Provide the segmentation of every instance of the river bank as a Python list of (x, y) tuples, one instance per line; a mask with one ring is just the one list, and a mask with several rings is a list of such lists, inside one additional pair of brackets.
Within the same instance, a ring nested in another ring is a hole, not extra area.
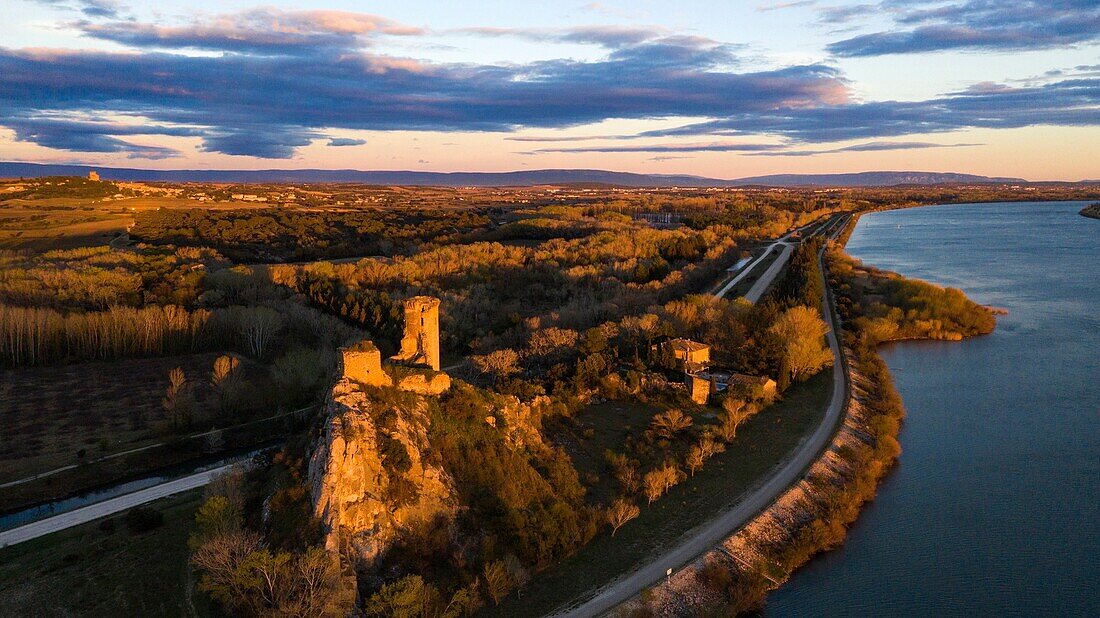
[[(802, 479), (748, 525), (661, 583), (618, 609), (620, 616), (639, 612), (667, 616), (734, 614), (759, 608), (770, 591), (778, 587), (815, 554), (837, 546), (844, 538), (848, 527), (858, 516), (863, 504), (874, 498), (878, 484), (901, 452), (897, 440), (904, 409), (885, 363), (876, 351), (879, 345), (895, 339), (934, 339), (955, 340), (992, 331), (992, 315), (968, 300), (954, 310), (958, 313), (946, 320), (913, 320), (885, 328), (886, 317), (871, 315), (866, 306), (879, 299), (866, 286), (911, 286), (910, 296), (931, 292), (933, 297), (957, 301), (950, 292), (919, 282), (910, 282), (896, 275), (862, 267), (835, 249), (827, 259), (830, 289), (838, 296), (836, 306), (844, 322), (843, 340), (850, 395), (842, 422), (832, 441)], [(966, 312), (986, 312), (990, 321), (967, 319)], [(856, 217), (838, 239), (841, 247), (855, 227)]]
[(1008, 309), (990, 335), (961, 342), (901, 342), (881, 347), (878, 352), (890, 369), (908, 412), (898, 437), (904, 451), (840, 547), (814, 558), (768, 598), (763, 615), (769, 618), (804, 616), (807, 608), (828, 616), (905, 615), (1032, 615), (1095, 616), (1100, 610), (1096, 587), (1100, 541), (1100, 435), (1094, 430), (1100, 401), (1095, 379), (1100, 373), (1100, 316), (1100, 287), (1094, 273), (1100, 249), (1095, 221), (1077, 214), (1088, 202), (1036, 202), (928, 207), (864, 215), (845, 250), (866, 264), (964, 290), (975, 302)]

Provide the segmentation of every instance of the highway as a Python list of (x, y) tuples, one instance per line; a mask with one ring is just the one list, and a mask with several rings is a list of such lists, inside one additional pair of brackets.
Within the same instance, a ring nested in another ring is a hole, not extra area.
[[(811, 434), (803, 439), (792, 455), (774, 471), (771, 477), (731, 508), (699, 526), (695, 532), (675, 547), (643, 566), (599, 590), (595, 596), (577, 605), (561, 608), (555, 612), (554, 616), (577, 617), (595, 616), (608, 612), (667, 576), (670, 569), (674, 572), (715, 546), (745, 525), (776, 500), (790, 487), (798, 481), (830, 443), (844, 411), (848, 400), (848, 384), (840, 346), (831, 290), (827, 286), (822, 267), (822, 281), (826, 291), (822, 303), (822, 312), (829, 326), (827, 338), (834, 360), (832, 368), (832, 394), (823, 419)], [(842, 216), (821, 225), (815, 232), (835, 237), (844, 226), (836, 223), (846, 218)], [(788, 240), (789, 235), (776, 241), (768, 251)], [(761, 280), (772, 271), (770, 267)], [(823, 257), (819, 254), (819, 265)]]
[(120, 512), (155, 500), (204, 486), (210, 482), (213, 477), (238, 464), (231, 464), (201, 472), (131, 493), (120, 496), (34, 522), (6, 531), (0, 532), (0, 548), (33, 539)]

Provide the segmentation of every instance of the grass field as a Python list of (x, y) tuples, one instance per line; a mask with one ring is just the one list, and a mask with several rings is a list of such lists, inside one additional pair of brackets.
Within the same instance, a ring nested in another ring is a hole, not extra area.
[[(26, 368), (0, 371), (0, 419), (6, 438), (0, 446), (0, 483), (10, 481), (81, 461), (159, 441), (165, 437), (156, 430), (164, 416), (161, 402), (168, 384), (168, 374), (175, 367), (182, 367), (189, 380), (207, 380), (217, 354), (195, 354), (173, 357), (82, 363), (58, 366)], [(208, 394), (199, 388), (196, 394), (201, 398)]]
[(794, 385), (786, 393), (783, 399), (747, 421), (739, 430), (737, 439), (725, 452), (714, 457), (697, 473), (675, 487), (651, 506), (643, 506), (640, 516), (622, 527), (613, 539), (606, 530), (568, 559), (535, 576), (520, 598), (512, 595), (499, 606), (487, 609), (486, 613), (493, 616), (542, 615), (645, 563), (649, 558), (658, 555), (694, 528), (737, 503), (741, 495), (756, 486), (760, 479), (784, 460), (806, 434), (821, 421), (830, 395), (831, 373), (824, 370), (806, 382)]
[[(187, 540), (196, 510), (201, 502), (202, 490), (195, 490), (148, 505), (164, 514), (164, 525), (149, 532), (135, 533), (126, 526), (124, 513), (0, 550), (0, 616), (40, 617), (67, 616), (193, 616), (188, 600), (189, 577)], [(211, 615), (203, 595), (194, 594), (194, 614)]]

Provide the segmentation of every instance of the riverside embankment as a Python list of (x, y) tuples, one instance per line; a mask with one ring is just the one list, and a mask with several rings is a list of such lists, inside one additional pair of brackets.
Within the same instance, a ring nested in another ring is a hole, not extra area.
[[(844, 356), (851, 395), (840, 424), (829, 445), (801, 479), (743, 528), (666, 580), (625, 605), (620, 611), (644, 609), (659, 615), (690, 615), (741, 612), (758, 606), (769, 591), (777, 587), (814, 554), (834, 546), (844, 538), (847, 526), (857, 518), (861, 506), (875, 495), (876, 486), (901, 452), (896, 439), (904, 411), (886, 366), (875, 350), (885, 338), (860, 331), (870, 327), (853, 298), (853, 281), (839, 281), (831, 271), (839, 265), (847, 278), (854, 275), (840, 254), (830, 257), (830, 283), (827, 295), (839, 289), (844, 291), (840, 304), (844, 323)], [(850, 228), (842, 235), (845, 241)]]

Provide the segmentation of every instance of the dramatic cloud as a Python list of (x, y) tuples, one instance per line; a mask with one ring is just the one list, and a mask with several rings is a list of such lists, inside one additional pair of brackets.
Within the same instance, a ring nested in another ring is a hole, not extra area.
[[(382, 36), (424, 35), (426, 31), (372, 15), (334, 11), (285, 11), (263, 8), (167, 26), (116, 19), (71, 23), (85, 35), (126, 45), (127, 52), (0, 48), (0, 126), (8, 126), (20, 140), (71, 151), (124, 152), (129, 156), (172, 157), (176, 150), (133, 144), (126, 136), (161, 135), (197, 138), (202, 151), (267, 158), (287, 158), (316, 139), (334, 146), (358, 145), (362, 141), (330, 136), (328, 130), (512, 131), (523, 128), (559, 129), (617, 119), (707, 118), (705, 122), (637, 135), (562, 137), (515, 137), (515, 141), (558, 142), (681, 135), (705, 137), (766, 136), (787, 146), (714, 142), (686, 145), (557, 148), (553, 152), (781, 152), (791, 144), (885, 138), (977, 128), (1010, 128), (1037, 125), (1100, 126), (1100, 80), (1092, 67), (1046, 74), (1039, 83), (982, 84), (925, 101), (853, 102), (847, 81), (834, 65), (814, 64), (759, 71), (743, 69), (733, 46), (706, 38), (680, 35), (655, 27), (584, 26), (552, 29), (466, 29), (467, 36), (503, 36), (594, 45), (606, 55), (594, 60), (561, 59), (505, 64), (437, 63), (386, 55), (375, 50)], [(976, 0), (950, 3), (891, 2), (899, 22), (918, 28), (943, 21), (992, 20), (993, 4)], [(1070, 0), (1057, 0), (1043, 16), (1065, 15), (1064, 35), (1098, 11), (1087, 6), (1070, 19)], [(1007, 2), (1006, 14), (1018, 16), (1025, 5), (1038, 14), (1037, 3)], [(95, 117), (114, 120), (73, 124), (72, 119)], [(129, 125), (116, 119), (139, 118)]]
[(908, 102), (889, 101), (816, 106), (749, 114), (739, 113), (723, 118), (672, 129), (644, 132), (644, 137), (718, 135), (771, 134), (802, 142), (829, 142), (856, 139), (945, 132), (971, 128), (1007, 129), (1039, 125), (1070, 126), (1100, 126), (1100, 78), (1073, 78), (1031, 87), (1013, 87), (997, 84), (978, 84), (963, 91), (924, 101)]
[[(852, 57), (929, 52), (960, 49), (1005, 51), (1060, 48), (1100, 41), (1100, 4), (1095, 0), (968, 0), (946, 3), (936, 0), (888, 0), (879, 6), (881, 13), (892, 15), (897, 27), (893, 29), (854, 37), (830, 44), (827, 49), (836, 56)], [(837, 21), (846, 21), (856, 13), (846, 14), (844, 9), (839, 9), (830, 17)]]
[[(274, 158), (291, 157), (295, 148), (310, 142), (319, 128), (380, 130), (507, 131), (522, 127), (560, 128), (615, 118), (635, 119), (680, 116), (710, 117), (847, 102), (849, 89), (835, 69), (824, 65), (795, 66), (777, 70), (739, 73), (720, 69), (729, 53), (694, 37), (666, 37), (614, 49), (605, 59), (593, 61), (557, 60), (511, 65), (434, 64), (361, 52), (317, 55), (315, 47), (304, 53), (267, 53), (278, 44), (253, 37), (225, 43), (226, 52), (264, 47), (263, 53), (234, 53), (211, 57), (152, 52), (138, 53), (0, 49), (0, 125), (13, 115), (25, 118), (56, 112), (83, 113), (92, 110), (141, 115), (155, 122), (204, 127), (203, 148), (209, 151)], [(200, 45), (194, 34), (173, 33), (157, 35), (149, 45), (160, 48), (167, 39), (189, 48)], [(212, 49), (221, 34), (200, 39)], [(144, 32), (148, 29), (133, 25), (131, 31)]]
[(138, 126), (104, 122), (94, 122), (74, 121), (62, 118), (17, 118), (4, 119), (4, 124), (14, 132), (17, 140), (34, 142), (46, 147), (71, 151), (113, 153), (117, 152), (126, 153), (129, 158), (161, 159), (180, 156), (178, 151), (170, 148), (136, 144), (118, 138), (117, 136), (145, 135), (194, 136), (202, 134), (197, 129), (183, 127), (170, 127), (150, 125)]

